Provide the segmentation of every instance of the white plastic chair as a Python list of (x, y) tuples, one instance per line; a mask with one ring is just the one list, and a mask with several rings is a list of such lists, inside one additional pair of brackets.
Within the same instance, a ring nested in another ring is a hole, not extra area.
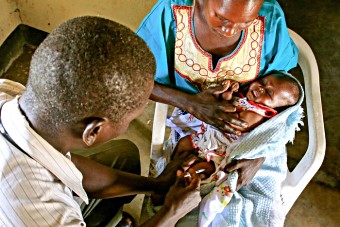
[(303, 74), (305, 85), (306, 104), (308, 121), (309, 143), (306, 153), (292, 172), (288, 171), (286, 179), (282, 184), (281, 193), (284, 204), (285, 205), (286, 213), (290, 210), (294, 203), (320, 167), (323, 161), (325, 154), (326, 144), (322, 108), (321, 101), (318, 66), (314, 55), (311, 49), (304, 39), (295, 32), (291, 30), (289, 30), (290, 35), (299, 49), (299, 58), (298, 62)]
[[(292, 30), (288, 30), (299, 50), (299, 58), (298, 63), (302, 70), (305, 84), (305, 93), (308, 119), (309, 143), (306, 153), (292, 172), (288, 172), (286, 179), (282, 184), (282, 198), (285, 208), (287, 214), (296, 200), (320, 167), (324, 158), (326, 145), (321, 101), (319, 81), (319, 75), (317, 63), (314, 55), (311, 49), (304, 39)], [(152, 134), (151, 155), (151, 161), (156, 162), (158, 158), (162, 156), (162, 151), (165, 133), (165, 125), (168, 109), (168, 105), (160, 103), (156, 103)]]

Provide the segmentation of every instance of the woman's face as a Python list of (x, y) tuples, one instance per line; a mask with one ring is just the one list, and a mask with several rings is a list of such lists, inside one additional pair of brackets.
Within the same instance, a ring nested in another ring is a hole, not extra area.
[(222, 37), (232, 37), (239, 33), (250, 26), (254, 19), (256, 19), (263, 2), (263, 0), (203, 0), (203, 15), (206, 21), (212, 32)]

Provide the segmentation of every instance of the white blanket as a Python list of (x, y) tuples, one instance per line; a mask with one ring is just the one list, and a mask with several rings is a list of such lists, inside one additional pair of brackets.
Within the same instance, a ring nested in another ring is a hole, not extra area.
[[(237, 193), (235, 190), (238, 176), (237, 171), (232, 172), (229, 176), (227, 180), (215, 186), (214, 190), (204, 197), (200, 207), (199, 220), (200, 226), (282, 226), (284, 221), (285, 214), (280, 212), (282, 211), (280, 197), (281, 184), (286, 176), (287, 167), (286, 163), (287, 159), (285, 144), (289, 141), (293, 141), (295, 133), (301, 120), (303, 111), (299, 102), (296, 106), (289, 108), (278, 115), (262, 124), (253, 130), (240, 141), (231, 152), (230, 159), (252, 159), (260, 157), (267, 157), (263, 165), (249, 185), (242, 187)], [(230, 203), (226, 197), (221, 195), (220, 191), (226, 187), (230, 188), (232, 195)], [(206, 214), (207, 210), (210, 210), (209, 214)], [(223, 204), (227, 206), (219, 205), (217, 204)]]

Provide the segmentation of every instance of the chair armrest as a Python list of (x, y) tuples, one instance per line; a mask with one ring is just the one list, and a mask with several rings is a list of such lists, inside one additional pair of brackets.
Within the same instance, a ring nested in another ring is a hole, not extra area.
[(169, 105), (157, 102), (156, 103), (154, 117), (152, 133), (151, 152), (151, 157), (149, 157), (153, 160), (157, 159), (162, 156), (162, 151), (165, 133), (165, 129), (166, 119), (168, 110), (168, 106)]

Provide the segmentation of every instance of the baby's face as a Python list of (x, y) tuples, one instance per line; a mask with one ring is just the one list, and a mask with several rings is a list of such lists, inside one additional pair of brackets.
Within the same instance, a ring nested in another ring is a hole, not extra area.
[(247, 88), (245, 96), (247, 97), (247, 99), (267, 106), (273, 108), (281, 107), (290, 105), (293, 95), (288, 82), (280, 77), (273, 75), (268, 75), (257, 80), (251, 83)]

